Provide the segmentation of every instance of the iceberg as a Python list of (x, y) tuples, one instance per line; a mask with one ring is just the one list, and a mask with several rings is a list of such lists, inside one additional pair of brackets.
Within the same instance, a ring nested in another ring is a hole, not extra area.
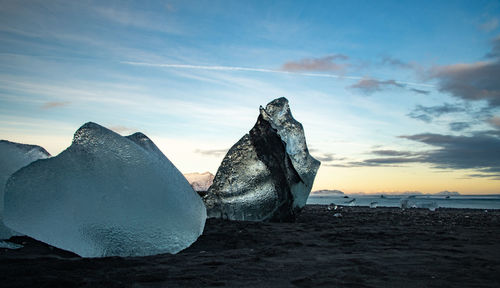
[(180, 172), (162, 153), (151, 140), (142, 133), (138, 133), (125, 137), (90, 121), (76, 131), (71, 146), (56, 156), (48, 159), (36, 161), (14, 173), (8, 180), (5, 191), (5, 224), (11, 228), (50, 245), (73, 252), (84, 257), (125, 256), (143, 256), (164, 253), (176, 253), (190, 246), (203, 232), (206, 216), (206, 209), (201, 199)]
[(4, 196), (4, 190), (7, 180), (14, 172), (36, 160), (50, 157), (50, 154), (43, 148), (39, 146), (17, 143), (4, 140), (0, 140), (0, 239), (8, 239), (13, 236), (21, 234), (14, 232), (3, 224)]
[(305, 205), (313, 184), (320, 162), (312, 157), (309, 153), (302, 125), (293, 118), (286, 98), (278, 98), (267, 104), (264, 109), (261, 105), (259, 115), (256, 123), (249, 133), (243, 136), (226, 154), (217, 172), (213, 183), (204, 199), (206, 204), (209, 217), (222, 218), (232, 220), (263, 221), (293, 221), (298, 213)]

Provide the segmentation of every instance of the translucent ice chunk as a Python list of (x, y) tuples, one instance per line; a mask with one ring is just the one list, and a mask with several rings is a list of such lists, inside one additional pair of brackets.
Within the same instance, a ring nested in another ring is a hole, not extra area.
[(356, 199), (354, 198), (348, 201), (344, 202), (344, 204), (347, 204), (349, 206), (355, 206), (356, 204)]
[(14, 172), (36, 160), (50, 157), (50, 154), (43, 148), (39, 146), (16, 143), (4, 140), (0, 140), (0, 239), (9, 239), (11, 236), (20, 235), (7, 227), (3, 224), (4, 196), (4, 190), (7, 180)]
[(74, 252), (85, 257), (120, 256), (139, 256), (163, 253), (176, 253), (192, 244), (203, 231), (206, 215), (206, 210), (201, 199), (178, 170), (144, 134), (137, 133), (128, 137), (123, 137), (94, 123), (87, 123), (76, 132), (71, 146), (56, 157), (35, 162), (14, 173), (8, 181), (5, 193), (5, 223), (10, 227), (29, 236), (54, 246)]
[(331, 211), (332, 210), (337, 210), (337, 206), (333, 203), (331, 203), (327, 206), (327, 210)]
[(434, 201), (430, 202), (418, 202), (415, 204), (416, 208), (420, 208), (429, 209), (431, 211), (435, 211), (438, 207), (437, 203)]
[(400, 208), (403, 209), (408, 209), (412, 207), (412, 203), (409, 198), (405, 198), (400, 200)]

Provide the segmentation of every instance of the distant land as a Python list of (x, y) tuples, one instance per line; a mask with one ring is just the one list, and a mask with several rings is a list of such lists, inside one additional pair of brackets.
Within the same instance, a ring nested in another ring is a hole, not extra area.
[(396, 195), (431, 195), (452, 196), (456, 196), (463, 195), (456, 191), (450, 191), (446, 190), (435, 193), (423, 193), (419, 191), (414, 191), (388, 192), (366, 193), (362, 192), (352, 193), (344, 193), (343, 191), (337, 190), (331, 190), (325, 189), (323, 190), (319, 190), (311, 192), (310, 196), (324, 196), (335, 195), (339, 196), (344, 195)]
[(208, 189), (212, 184), (214, 179), (214, 175), (211, 173), (207, 171), (208, 172), (200, 173), (196, 172), (183, 174), (184, 176), (195, 191), (199, 192), (203, 192), (208, 190)]
[(311, 192), (311, 195), (314, 196), (331, 195), (344, 195), (345, 193), (339, 190), (319, 190)]

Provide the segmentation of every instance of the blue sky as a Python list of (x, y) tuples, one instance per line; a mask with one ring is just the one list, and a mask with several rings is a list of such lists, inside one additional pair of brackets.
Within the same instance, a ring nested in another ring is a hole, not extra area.
[(73, 132), (86, 121), (93, 121), (125, 135), (137, 131), (146, 133), (183, 173), (209, 171), (215, 173), (225, 151), (253, 126), (258, 114), (258, 107), (278, 97), (288, 97), (295, 118), (303, 123), (311, 153), (323, 161), (314, 188), (373, 193), (413, 191), (432, 193), (447, 190), (465, 193), (500, 193), (500, 80), (500, 3), (496, 1), (89, 1), (0, 1), (0, 139), (41, 145), (54, 155), (70, 145)]

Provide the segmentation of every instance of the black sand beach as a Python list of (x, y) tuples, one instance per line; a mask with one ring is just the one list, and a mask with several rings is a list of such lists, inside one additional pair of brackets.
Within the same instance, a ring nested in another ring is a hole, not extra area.
[[(308, 205), (295, 223), (271, 223), (231, 222), (211, 219), (207, 221), (204, 234), (192, 246), (176, 255), (159, 255), (147, 257), (85, 259), (25, 237), (14, 237), (11, 241), (25, 244), (24, 248), (16, 250), (0, 249), (0, 263), (1, 287), (71, 287), (75, 286), (98, 287), (213, 287), (217, 286), (238, 287), (500, 287), (500, 210), (440, 209), (434, 212), (422, 209), (401, 210), (396, 208), (383, 208), (345, 207), (330, 212), (326, 206)], [(334, 213), (341, 213), (341, 217), (336, 217)]]

